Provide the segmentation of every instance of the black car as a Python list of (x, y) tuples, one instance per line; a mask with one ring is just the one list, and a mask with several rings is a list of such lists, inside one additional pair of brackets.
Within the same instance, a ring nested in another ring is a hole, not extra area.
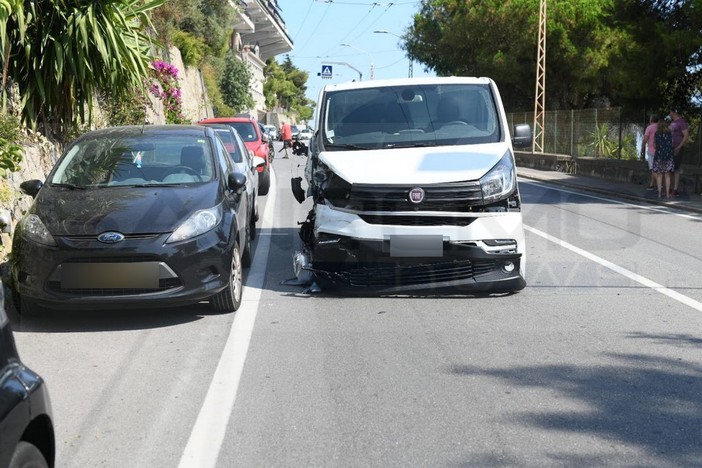
[(28, 368), (21, 362), (15, 344), (12, 331), (5, 309), (2, 283), (0, 283), (0, 467), (53, 467), (55, 459), (55, 438), (53, 426), (51, 405), (46, 385), (40, 376)]
[(236, 171), (225, 147), (212, 128), (193, 125), (115, 127), (89, 132), (71, 144), (49, 174), (45, 184), (38, 180), (26, 181), (19, 186), (23, 192), (34, 197), (34, 203), (18, 224), (13, 240), (11, 263), (13, 289), (21, 313), (37, 312), (37, 306), (60, 309), (85, 309), (187, 305), (208, 300), (215, 310), (222, 312), (236, 311), (240, 305), (242, 292), (242, 263), (251, 263), (249, 209), (244, 191), (246, 176)]

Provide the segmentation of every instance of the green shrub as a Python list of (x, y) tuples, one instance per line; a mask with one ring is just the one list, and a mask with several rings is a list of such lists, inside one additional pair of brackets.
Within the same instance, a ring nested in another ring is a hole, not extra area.
[(207, 48), (206, 44), (199, 38), (189, 32), (176, 30), (171, 33), (171, 38), (174, 44), (180, 51), (183, 62), (186, 67), (193, 66), (198, 68), (201, 64)]
[(24, 156), (24, 148), (19, 144), (22, 136), (20, 122), (17, 117), (4, 113), (0, 113), (0, 177), (4, 177), (9, 172), (16, 172), (19, 168)]

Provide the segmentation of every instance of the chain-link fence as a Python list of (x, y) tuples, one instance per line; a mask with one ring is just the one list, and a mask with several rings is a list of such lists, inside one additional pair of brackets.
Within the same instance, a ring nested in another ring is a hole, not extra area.
[[(548, 153), (568, 155), (575, 157), (587, 157), (621, 159), (640, 159), (640, 150), (643, 138), (643, 132), (649, 120), (642, 112), (642, 122), (633, 122), (623, 119), (621, 108), (596, 108), (580, 110), (558, 110), (545, 112), (544, 121), (543, 153)], [(683, 150), (683, 163), (698, 166), (702, 165), (702, 130), (698, 120), (691, 122), (687, 119), (690, 126), (690, 141)], [(506, 114), (510, 128), (517, 124), (526, 123), (533, 127), (534, 112), (520, 112)]]

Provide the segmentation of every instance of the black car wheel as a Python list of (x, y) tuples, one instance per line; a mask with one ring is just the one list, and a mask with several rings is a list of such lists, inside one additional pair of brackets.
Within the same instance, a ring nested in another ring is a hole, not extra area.
[(251, 241), (256, 239), (256, 218), (257, 216), (253, 213), (252, 212), (250, 219), (249, 232)]
[(259, 185), (259, 189), (258, 191), (259, 195), (267, 195), (269, 191), (270, 187), (270, 168), (268, 165), (260, 175)]
[(251, 266), (252, 262), (251, 239), (251, 225), (247, 225), (242, 256), (242, 267), (247, 268)]
[(227, 287), (219, 293), (210, 299), (211, 306), (218, 312), (234, 312), (240, 308), (243, 290), (243, 275), (239, 247), (235, 246), (232, 251), (231, 266), (229, 276), (229, 281)]
[(49, 465), (41, 452), (37, 447), (30, 443), (24, 441), (20, 441), (15, 449), (9, 464), (9, 468), (48, 468)]

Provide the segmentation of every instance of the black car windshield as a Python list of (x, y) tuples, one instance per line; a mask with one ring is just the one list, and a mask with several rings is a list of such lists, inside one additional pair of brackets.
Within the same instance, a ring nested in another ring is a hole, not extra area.
[(254, 123), (250, 122), (227, 122), (227, 126), (228, 125), (232, 126), (239, 134), (245, 142), (252, 142), (258, 140), (258, 136), (255, 127)]
[(390, 148), (420, 146), (477, 144), (499, 142), (502, 137), (501, 124), (499, 120), (494, 96), (488, 84), (427, 84), (390, 87), (366, 88), (342, 90), (327, 94), (323, 112), (322, 131), (325, 147), (335, 150), (351, 145), (367, 148)]
[(118, 135), (106, 133), (92, 138), (78, 140), (70, 147), (59, 162), (55, 171), (49, 182), (56, 185), (87, 187), (174, 185), (210, 181), (214, 174), (214, 167), (210, 141), (201, 135), (175, 134), (152, 134)]

